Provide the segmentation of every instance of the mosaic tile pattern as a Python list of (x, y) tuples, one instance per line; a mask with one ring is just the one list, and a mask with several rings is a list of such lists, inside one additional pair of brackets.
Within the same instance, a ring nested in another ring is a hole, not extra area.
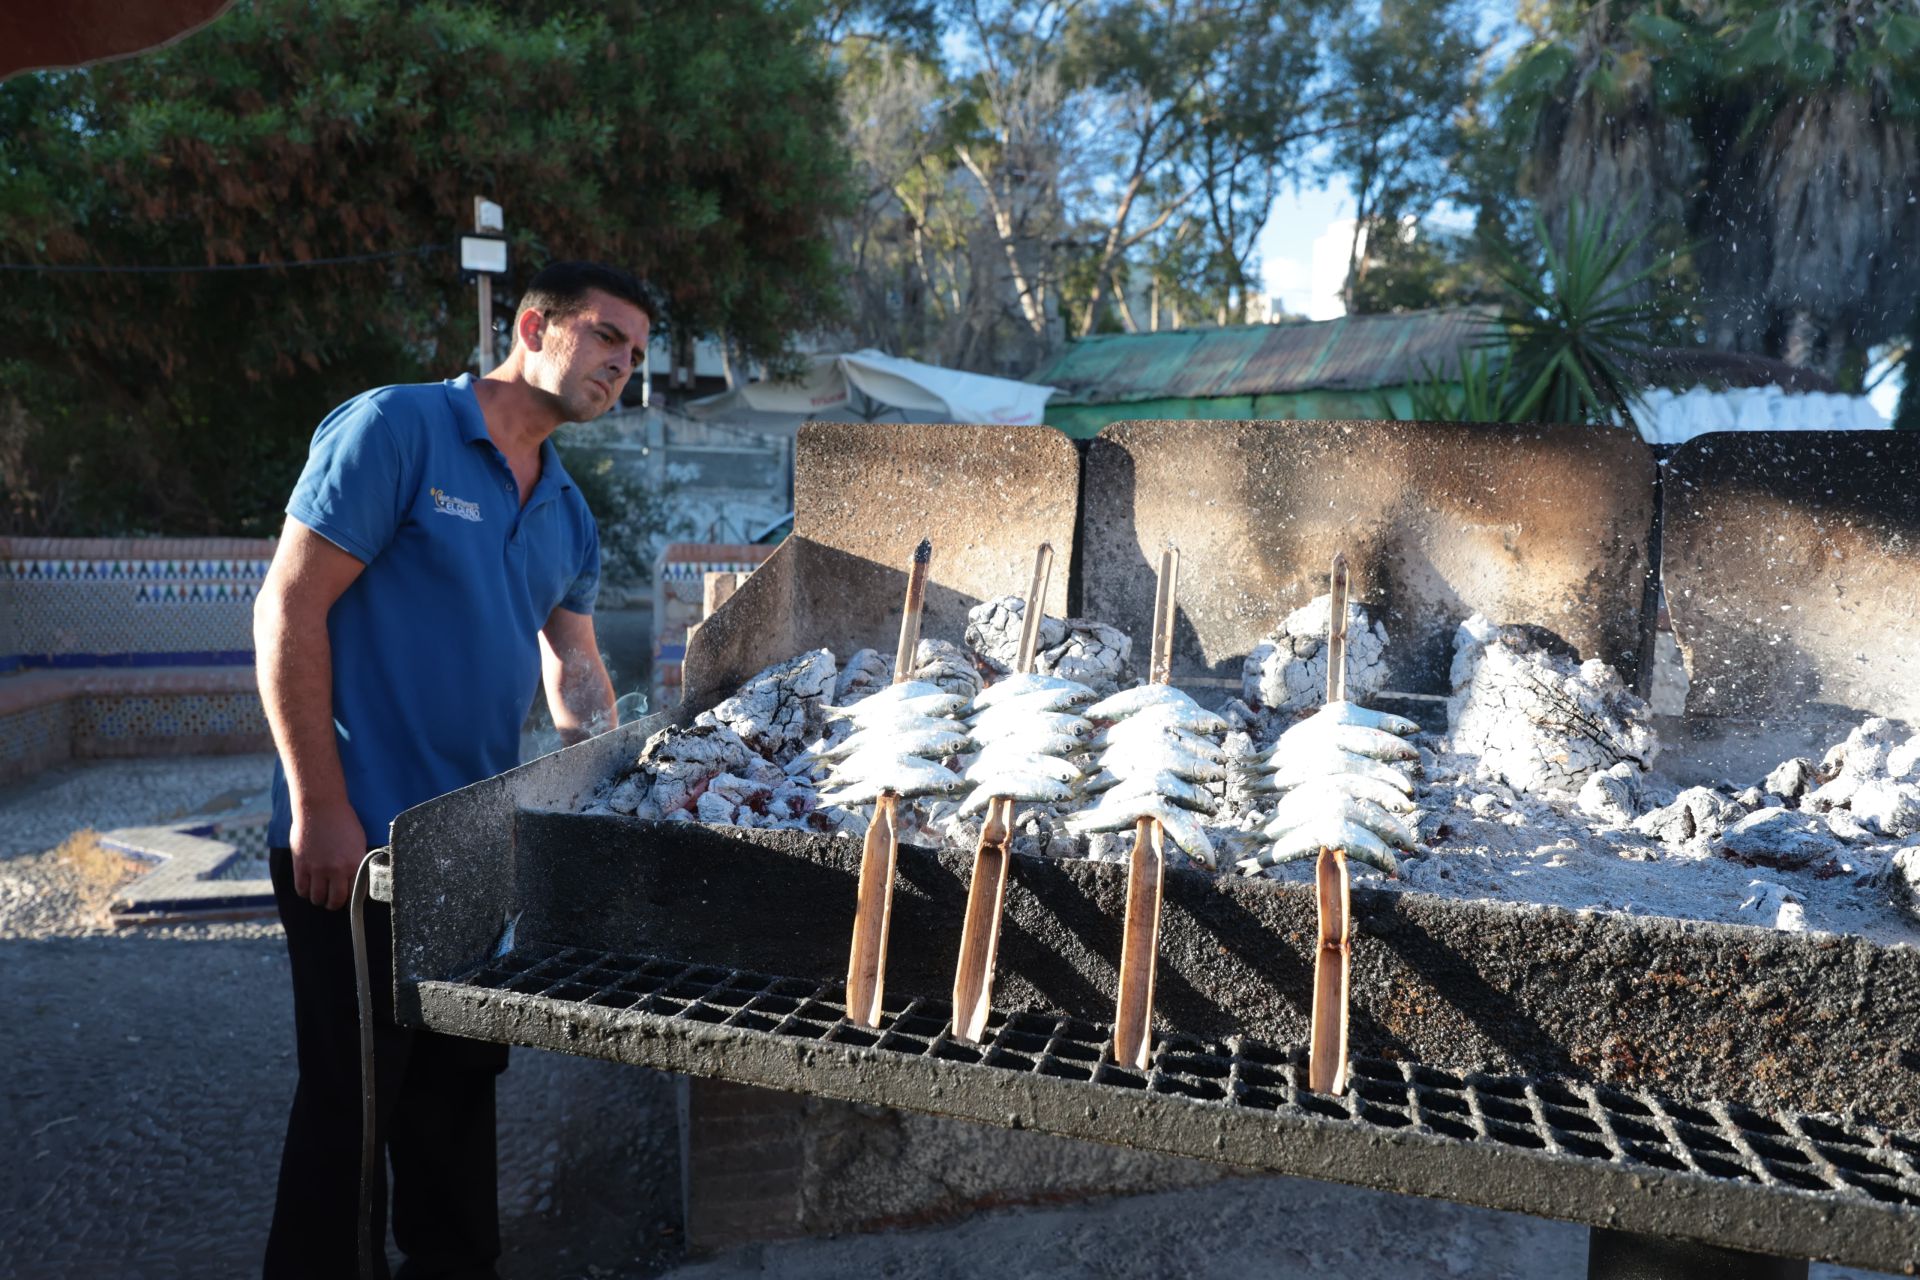
[(257, 582), (267, 573), (267, 559), (29, 559), (9, 558), (0, 562), (0, 578), (17, 582), (159, 582), (171, 584), (244, 581)]
[(106, 744), (156, 738), (238, 737), (267, 734), (268, 728), (257, 693), (223, 693), (171, 695), (89, 695), (79, 699), (74, 727), (77, 742)]
[[(178, 554), (196, 545), (186, 540), (158, 543), (157, 554), (140, 556), (138, 542), (18, 540), (0, 549), (0, 659), (15, 658), (13, 665), (41, 666), (46, 655), (230, 654), (252, 650), (251, 606), (269, 565), (258, 543), (212, 541), (204, 545), (227, 554)], [(64, 546), (83, 553), (66, 556), (44, 554)], [(246, 548), (256, 554), (232, 554), (234, 548)]]
[(74, 716), (72, 702), (64, 700), (45, 704), (0, 717), (0, 780), (22, 777), (70, 757), (73, 737)]

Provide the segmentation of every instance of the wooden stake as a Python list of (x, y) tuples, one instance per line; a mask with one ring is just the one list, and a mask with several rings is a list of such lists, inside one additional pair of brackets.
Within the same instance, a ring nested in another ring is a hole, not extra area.
[[(1129, 863), (1127, 901), (1115, 1018), (1114, 1059), (1145, 1071), (1150, 1059), (1153, 996), (1164, 873), (1164, 831), (1155, 819), (1141, 818)], [(1163, 552), (1157, 585), (1149, 667), (1150, 683), (1168, 683), (1170, 679), (1179, 553), (1172, 547)]]
[(1350, 906), (1348, 873), (1344, 851), (1337, 848), (1321, 848), (1316, 867), (1316, 898), (1318, 910), (1319, 942), (1315, 957), (1315, 992), (1310, 1031), (1309, 1089), (1337, 1095), (1345, 1091), (1347, 1071)]
[[(1315, 881), (1319, 934), (1314, 971), (1314, 999), (1310, 1024), (1309, 1089), (1338, 1095), (1346, 1088), (1350, 959), (1350, 893), (1344, 849), (1322, 848), (1318, 856)], [(1330, 577), (1330, 621), (1327, 657), (1327, 702), (1345, 700), (1345, 662), (1349, 581), (1343, 553), (1334, 554)]]
[[(953, 993), (953, 1029), (957, 1039), (979, 1043), (991, 1010), (990, 1000), (1011, 850), (1015, 809), (1013, 798), (997, 797), (989, 801), (974, 862)], [(1052, 559), (1051, 545), (1043, 543), (1038, 551), (1024, 613), (1022, 632), (1014, 669), (1016, 673), (1029, 673), (1036, 656)]]
[[(877, 1028), (882, 1009), (892, 892), (898, 845), (898, 796), (884, 792), (875, 803), (874, 815), (864, 841), (846, 991), (848, 1017), (859, 1026)], [(892, 683), (903, 683), (909, 679), (918, 642), (932, 550), (930, 540), (923, 540), (915, 550), (909, 575)]]

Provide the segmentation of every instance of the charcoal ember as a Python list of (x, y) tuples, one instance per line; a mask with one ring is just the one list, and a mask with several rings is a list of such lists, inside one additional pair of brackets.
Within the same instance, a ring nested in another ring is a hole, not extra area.
[(809, 810), (802, 820), (808, 829), (822, 833), (859, 837), (864, 835), (869, 824), (867, 818), (857, 811), (833, 805), (826, 805)]
[(1478, 758), (1519, 791), (1533, 793), (1556, 790), (1577, 791), (1590, 776), (1626, 761), (1644, 770), (1651, 767), (1659, 748), (1647, 704), (1626, 687), (1614, 670), (1599, 659), (1577, 664), (1571, 651), (1538, 628), (1495, 625), (1476, 614), (1458, 628), (1448, 709), (1453, 750)]
[(849, 706), (884, 687), (891, 681), (893, 663), (891, 655), (884, 655), (871, 648), (862, 648), (850, 657), (840, 671), (834, 684), (833, 705), (840, 707)]
[[(1310, 710), (1325, 703), (1327, 682), (1327, 644), (1331, 607), (1331, 595), (1322, 595), (1288, 614), (1276, 632), (1251, 651), (1243, 662), (1242, 698), (1253, 707), (1282, 711)], [(1373, 621), (1363, 607), (1350, 600), (1347, 607), (1346, 691), (1349, 701), (1364, 702), (1386, 685), (1385, 651), (1388, 639), (1384, 626)]]
[(1754, 914), (1757, 924), (1777, 930), (1799, 932), (1806, 929), (1802, 900), (1783, 885), (1770, 881), (1754, 880), (1748, 886), (1750, 896), (1740, 904), (1739, 912)]
[(823, 647), (771, 666), (751, 678), (732, 696), (696, 718), (695, 725), (722, 725), (733, 731), (752, 751), (780, 764), (790, 760), (808, 740), (819, 736), (825, 723), (822, 709), (834, 685), (836, 667), (833, 654)]
[(912, 679), (931, 682), (948, 693), (969, 698), (976, 696), (983, 684), (982, 678), (971, 657), (962, 647), (950, 641), (934, 639), (921, 639), (915, 651)]
[(1113, 863), (1123, 863), (1127, 861), (1131, 851), (1132, 839), (1130, 833), (1102, 832), (1087, 836), (1087, 858), (1091, 861)]
[(652, 735), (643, 746), (631, 774), (644, 796), (633, 812), (642, 818), (662, 818), (691, 810), (711, 779), (723, 774), (734, 774), (746, 770), (753, 753), (737, 733), (723, 724), (697, 724), (687, 728), (668, 727)]
[(1066, 635), (1060, 643), (1043, 648), (1036, 654), (1035, 669), (1039, 674), (1052, 675), (1082, 683), (1103, 696), (1116, 692), (1133, 678), (1130, 660), (1132, 640), (1113, 626), (1087, 619), (1067, 619), (1064, 624)]
[(1920, 780), (1920, 734), (1916, 734), (1889, 751), (1885, 764), (1885, 769), (1888, 777), (1895, 780)]
[[(986, 601), (970, 610), (964, 636), (966, 644), (980, 662), (997, 676), (1010, 673), (1017, 658), (1026, 605), (1023, 596), (1007, 596), (994, 600)], [(1062, 645), (1067, 640), (1067, 626), (1063, 620), (1043, 615), (1040, 627), (1038, 650), (1044, 650)]]
[(1821, 816), (1829, 831), (1840, 840), (1853, 842), (1866, 841), (1873, 838), (1872, 834), (1853, 814), (1849, 809), (1832, 809)]
[(1854, 819), (1871, 831), (1886, 837), (1898, 838), (1920, 831), (1920, 784), (1877, 778), (1864, 782), (1853, 794), (1849, 808)]
[(1734, 797), (1735, 801), (1747, 810), (1752, 811), (1765, 807), (1769, 807), (1770, 796), (1757, 786), (1753, 786), (1736, 793)]
[(1904, 735), (1886, 718), (1871, 718), (1853, 730), (1843, 742), (1829, 749), (1822, 761), (1819, 773), (1821, 784), (1801, 798), (1801, 807), (1817, 814), (1849, 806), (1856, 792), (1868, 781), (1886, 776), (1888, 761), (1898, 749), (1904, 754)]
[(1909, 846), (1896, 852), (1887, 868), (1886, 879), (1896, 905), (1908, 915), (1920, 918), (1920, 846)]
[(1251, 734), (1259, 731), (1263, 725), (1263, 716), (1240, 698), (1228, 698), (1218, 710), (1218, 714), (1228, 723), (1230, 731)]
[(604, 798), (604, 805), (609, 811), (625, 815), (632, 815), (647, 798), (647, 788), (638, 775), (629, 775), (612, 786)]
[[(708, 824), (750, 826), (762, 825), (753, 819), (768, 814), (777, 784), (725, 772), (711, 779), (697, 801), (696, 812), (701, 822)], [(777, 780), (779, 785), (788, 781), (782, 777)]]
[(1735, 802), (1706, 787), (1693, 787), (1684, 791), (1670, 804), (1649, 811), (1633, 822), (1634, 829), (1642, 834), (1653, 836), (1670, 846), (1681, 846), (1697, 839), (1709, 841), (1721, 835), (1728, 827), (1746, 816), (1744, 809)]
[(1800, 757), (1786, 761), (1769, 773), (1761, 785), (1765, 792), (1790, 800), (1798, 799), (1816, 784), (1817, 766), (1809, 759)]
[(1729, 825), (1718, 838), (1718, 850), (1745, 862), (1787, 870), (1798, 870), (1823, 861), (1844, 850), (1826, 823), (1816, 816), (1780, 808), (1768, 808), (1747, 815)]
[(1644, 785), (1644, 771), (1632, 762), (1623, 761), (1589, 776), (1577, 796), (1576, 805), (1580, 811), (1607, 826), (1624, 826), (1632, 823), (1646, 807), (1646, 789)]

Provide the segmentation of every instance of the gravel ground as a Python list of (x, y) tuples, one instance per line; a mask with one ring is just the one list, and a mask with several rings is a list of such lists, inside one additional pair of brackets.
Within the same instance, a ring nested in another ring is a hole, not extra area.
[[(28, 1280), (80, 1277), (221, 1277), (257, 1274), (292, 1075), (286, 966), (277, 923), (230, 923), (113, 931), (103, 916), (108, 896), (141, 868), (73, 833), (256, 808), (269, 765), (263, 756), (102, 762), (63, 768), (0, 793), (0, 1022), (0, 1139), (15, 1156), (0, 1166), (0, 1275)], [(1285, 1178), (1239, 1179), (1154, 1195), (987, 1213), (945, 1228), (757, 1245), (688, 1263), (678, 1248), (679, 1160), (671, 1078), (611, 1064), (521, 1050), (501, 1089), (503, 1275), (520, 1280), (634, 1280), (666, 1274), (679, 1280), (758, 1275), (804, 1280), (845, 1275), (1123, 1277), (1213, 1273), (1330, 1277), (1566, 1277), (1583, 1272), (1584, 1232), (1562, 1224)], [(1865, 1273), (1816, 1266), (1818, 1280), (1864, 1280)]]

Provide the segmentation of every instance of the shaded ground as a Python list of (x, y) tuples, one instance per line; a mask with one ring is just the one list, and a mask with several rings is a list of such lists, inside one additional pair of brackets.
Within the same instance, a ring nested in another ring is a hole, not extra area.
[[(153, 822), (249, 801), (265, 783), (266, 761), (252, 758), (110, 762), (72, 767), (0, 793), (0, 1141), (13, 1156), (0, 1164), (0, 1276), (30, 1280), (76, 1277), (219, 1277), (257, 1275), (292, 1075), (287, 975), (277, 924), (229, 924), (111, 932), (99, 912), (112, 888), (136, 867), (68, 836), (76, 830)], [(1343, 1277), (1563, 1277), (1583, 1274), (1585, 1233), (1559, 1224), (1318, 1183), (1238, 1178), (1154, 1195), (987, 1213), (945, 1228), (750, 1246), (704, 1260), (683, 1260), (676, 1232), (681, 1207), (673, 1080), (649, 1071), (521, 1050), (501, 1086), (503, 1275), (519, 1280), (638, 1280), (664, 1273), (680, 1280), (760, 1275), (802, 1280), (860, 1274), (945, 1278), (989, 1274), (1114, 1280), (1195, 1274)], [(1843, 1280), (1864, 1274), (1816, 1266), (1820, 1280)]]

